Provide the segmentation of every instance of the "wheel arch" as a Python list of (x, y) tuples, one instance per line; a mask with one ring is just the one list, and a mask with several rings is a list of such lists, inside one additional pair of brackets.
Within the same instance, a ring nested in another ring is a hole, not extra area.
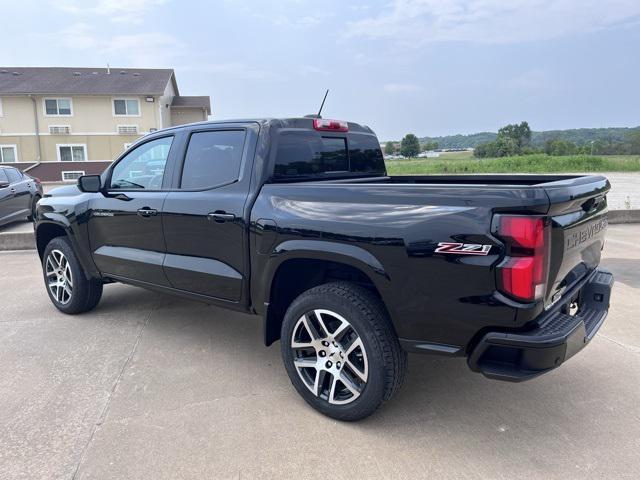
[(282, 321), (287, 308), (296, 297), (305, 291), (316, 286), (333, 281), (342, 280), (358, 284), (368, 289), (378, 297), (392, 319), (392, 313), (387, 306), (385, 299), (389, 277), (381, 263), (373, 254), (357, 246), (317, 240), (292, 240), (284, 242), (276, 247), (272, 259), (265, 270), (263, 281), (264, 289), (262, 296), (264, 307), (262, 313), (264, 321), (264, 343), (268, 346), (279, 339)]
[(69, 235), (68, 227), (62, 225), (58, 223), (50, 222), (42, 222), (36, 226), (36, 244), (38, 253), (41, 260), (43, 259), (45, 249), (49, 242), (55, 238)]

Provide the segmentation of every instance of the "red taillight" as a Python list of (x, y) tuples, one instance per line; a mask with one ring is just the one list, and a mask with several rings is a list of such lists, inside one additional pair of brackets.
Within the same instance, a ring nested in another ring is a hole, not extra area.
[(498, 281), (500, 290), (509, 295), (523, 301), (531, 301), (542, 298), (546, 286), (548, 255), (548, 234), (543, 217), (500, 215), (498, 221), (498, 228), (497, 235), (507, 243), (508, 249), (507, 257), (498, 267)]
[(313, 125), (315, 130), (324, 131), (348, 132), (348, 123), (344, 121), (333, 120), (325, 119), (313, 119)]

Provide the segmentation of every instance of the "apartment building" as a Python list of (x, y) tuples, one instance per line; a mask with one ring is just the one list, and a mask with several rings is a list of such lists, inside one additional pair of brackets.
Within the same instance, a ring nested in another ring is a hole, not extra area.
[(102, 172), (118, 155), (140, 136), (164, 127), (206, 120), (211, 113), (209, 96), (180, 96), (173, 69), (70, 68), (36, 68), (0, 67), (0, 163), (15, 163), (17, 167), (44, 181), (73, 181), (80, 175)]

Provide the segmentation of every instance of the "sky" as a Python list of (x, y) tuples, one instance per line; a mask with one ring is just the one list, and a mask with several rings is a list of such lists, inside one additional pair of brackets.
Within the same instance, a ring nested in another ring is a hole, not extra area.
[(0, 62), (5, 66), (127, 67), (174, 68), (180, 92), (185, 95), (211, 95), (213, 119), (294, 116), (316, 113), (326, 88), (331, 89), (322, 116), (367, 124), (384, 140), (398, 139), (407, 133), (428, 136), (494, 131), (505, 124), (527, 120), (533, 130), (640, 125), (640, 0), (564, 0), (552, 1), (494, 0), (397, 0), (369, 1), (323, 0), (233, 1), (149, 0), (0, 0), (0, 10), (3, 14)]

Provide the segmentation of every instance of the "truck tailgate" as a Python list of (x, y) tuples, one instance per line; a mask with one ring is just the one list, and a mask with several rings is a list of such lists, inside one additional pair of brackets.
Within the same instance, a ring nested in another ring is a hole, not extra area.
[(584, 176), (576, 178), (548, 183), (543, 185), (550, 201), (549, 215), (551, 219), (551, 248), (545, 306), (547, 307), (556, 302), (566, 290), (598, 266), (601, 256), (607, 224), (607, 206), (606, 195), (610, 188), (610, 184), (604, 176)]

